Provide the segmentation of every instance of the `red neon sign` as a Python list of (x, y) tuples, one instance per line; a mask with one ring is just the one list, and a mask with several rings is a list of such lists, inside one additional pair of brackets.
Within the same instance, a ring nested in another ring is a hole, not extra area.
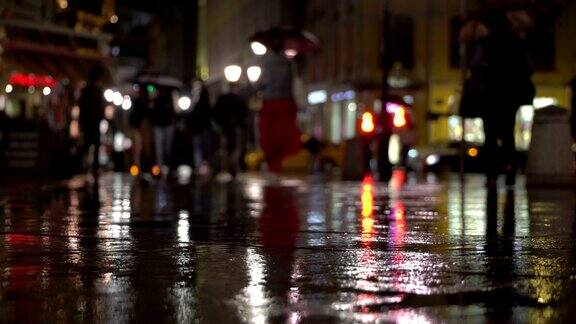
[(10, 76), (9, 83), (14, 86), (19, 86), (28, 87), (32, 86), (39, 87), (46, 87), (53, 88), (57, 85), (57, 81), (52, 77), (48, 75), (41, 75), (29, 74), (14, 72)]

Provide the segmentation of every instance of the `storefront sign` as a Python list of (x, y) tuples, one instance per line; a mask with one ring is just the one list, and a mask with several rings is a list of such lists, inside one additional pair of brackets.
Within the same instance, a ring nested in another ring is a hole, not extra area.
[(10, 84), (14, 86), (31, 87), (31, 86), (38, 87), (45, 87), (54, 88), (58, 82), (55, 79), (48, 75), (42, 75), (28, 74), (15, 72), (10, 75), (9, 81), (9, 85)]

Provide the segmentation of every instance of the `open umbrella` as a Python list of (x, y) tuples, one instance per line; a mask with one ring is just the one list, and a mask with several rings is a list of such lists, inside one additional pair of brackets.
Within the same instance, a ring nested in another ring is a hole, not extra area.
[[(490, 30), (483, 22), (478, 19), (473, 19), (464, 24), (464, 26), (460, 29), (459, 40), (463, 42), (475, 41), (490, 34)], [(506, 12), (506, 17), (513, 30), (517, 32), (524, 32), (532, 28), (533, 24), (532, 18), (526, 10), (519, 9), (517, 10), (511, 10)]]
[(258, 42), (268, 47), (272, 47), (275, 42), (279, 41), (283, 41), (283, 51), (291, 50), (294, 51), (298, 54), (318, 51), (321, 47), (319, 39), (313, 34), (311, 32), (299, 29), (286, 27), (273, 27), (267, 30), (257, 32), (249, 38), (249, 42)]
[(486, 36), (489, 34), (489, 30), (481, 21), (477, 20), (473, 20), (466, 23), (461, 29), (459, 35), (459, 41), (464, 42), (474, 41)]

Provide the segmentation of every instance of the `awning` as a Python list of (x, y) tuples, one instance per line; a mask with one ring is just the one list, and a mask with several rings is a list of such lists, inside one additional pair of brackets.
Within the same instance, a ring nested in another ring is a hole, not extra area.
[(0, 78), (4, 80), (14, 72), (49, 75), (59, 80), (66, 79), (74, 83), (86, 80), (89, 72), (95, 65), (108, 65), (108, 58), (99, 51), (101, 39), (59, 28), (42, 26), (34, 26), (19, 24), (9, 24), (5, 23), (0, 27), (3, 27), (5, 36), (0, 42), (3, 52), (0, 58)]

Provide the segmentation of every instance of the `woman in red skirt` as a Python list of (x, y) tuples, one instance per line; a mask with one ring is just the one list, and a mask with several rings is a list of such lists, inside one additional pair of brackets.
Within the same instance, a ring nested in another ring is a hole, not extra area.
[(279, 41), (271, 46), (271, 51), (263, 58), (262, 85), (262, 90), (263, 104), (259, 116), (259, 133), (260, 143), (269, 171), (276, 173), (280, 173), (282, 166), (282, 162), (287, 156), (295, 154), (299, 151), (300, 145), (300, 133), (296, 125), (297, 107), (293, 98), (292, 89), (292, 69), (291, 62), (280, 53), (283, 47), (282, 41)]

